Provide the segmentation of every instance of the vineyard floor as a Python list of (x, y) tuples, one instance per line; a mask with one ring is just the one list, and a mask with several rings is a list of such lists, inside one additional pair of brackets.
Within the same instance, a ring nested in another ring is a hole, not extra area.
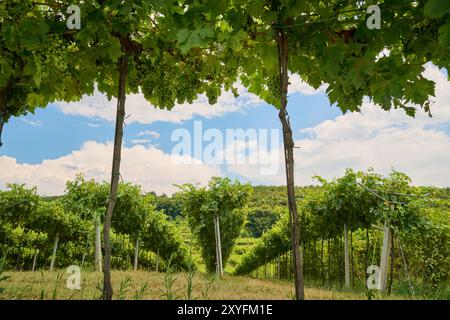
[[(0, 296), (0, 300), (5, 299), (37, 300), (42, 299), (48, 300), (53, 299), (62, 300), (66, 299), (79, 300), (99, 299), (102, 277), (101, 273), (89, 272), (82, 272), (81, 290), (71, 290), (66, 287), (67, 275), (64, 270), (51, 272), (5, 272), (10, 278), (1, 284), (6, 289)], [(191, 283), (193, 287), (190, 299), (209, 299), (214, 300), (239, 299), (257, 300), (255, 299), (287, 300), (293, 298), (293, 284), (287, 281), (277, 280), (264, 280), (247, 277), (225, 276), (221, 281), (202, 274), (197, 274)], [(112, 278), (114, 290), (114, 299), (157, 299), (166, 300), (170, 294), (177, 299), (186, 299), (188, 295), (188, 278), (186, 274), (173, 274), (174, 281), (172, 286), (166, 284), (171, 282), (164, 273), (141, 271), (112, 271)], [(356, 293), (318, 288), (306, 287), (306, 299), (326, 300), (368, 299), (364, 293)], [(389, 299), (404, 299), (406, 297), (390, 296)]]

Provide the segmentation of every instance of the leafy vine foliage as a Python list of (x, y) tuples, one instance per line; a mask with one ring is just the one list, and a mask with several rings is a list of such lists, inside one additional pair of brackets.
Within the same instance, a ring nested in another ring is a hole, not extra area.
[[(404, 174), (395, 171), (385, 178), (371, 171), (359, 172), (348, 170), (343, 177), (330, 181), (317, 177), (322, 186), (319, 188), (302, 190), (303, 197), (298, 200), (302, 230), (302, 244), (314, 252), (308, 251), (307, 260), (311, 264), (310, 277), (322, 277), (318, 271), (323, 267), (323, 255), (319, 264), (317, 254), (318, 240), (335, 242), (342, 236), (345, 223), (362, 245), (370, 239), (364, 237), (364, 230), (372, 229), (376, 226), (381, 227), (387, 219), (396, 237), (401, 240), (401, 245), (409, 259), (408, 265), (412, 273), (423, 279), (423, 285), (438, 287), (450, 277), (448, 270), (448, 246), (450, 239), (450, 230), (448, 224), (448, 211), (443, 210), (446, 202), (441, 200), (437, 190), (432, 188), (410, 186), (410, 179)], [(236, 274), (248, 274), (270, 262), (275, 260), (290, 250), (289, 234), (289, 217), (286, 212), (269, 231), (265, 232), (252, 249), (242, 259), (236, 270)], [(375, 262), (363, 257), (362, 269)], [(333, 252), (338, 258), (337, 263), (341, 265), (341, 252)], [(327, 250), (331, 250), (328, 245)]]
[[(88, 257), (93, 257), (95, 226), (96, 217), (104, 215), (104, 207), (108, 197), (109, 187), (106, 183), (100, 184), (92, 180), (87, 181), (80, 175), (73, 181), (67, 182), (67, 191), (65, 195), (54, 199), (42, 198), (36, 194), (36, 189), (28, 189), (21, 185), (9, 184), (9, 190), (0, 192), (1, 251), (8, 250), (6, 268), (26, 269), (31, 266), (34, 256), (38, 251), (37, 268), (44, 268), (48, 266), (52, 242), (58, 233), (60, 243), (55, 265), (62, 267), (72, 264), (77, 260), (80, 265), (85, 256), (89, 259), (83, 262), (87, 265), (93, 265), (94, 260)], [(143, 249), (140, 253), (141, 267), (155, 267), (156, 260), (155, 255), (158, 250), (162, 261), (159, 269), (164, 269), (164, 263), (173, 254), (172, 265), (178, 268), (186, 268), (191, 262), (179, 232), (173, 223), (169, 221), (164, 213), (155, 210), (154, 195), (143, 195), (139, 187), (128, 184), (121, 184), (118, 199), (118, 205), (115, 213), (118, 218), (113, 221), (113, 233), (112, 237), (113, 251), (112, 266), (125, 269), (130, 267), (136, 239), (140, 239)]]
[[(448, 50), (450, 18), (450, 5), (441, 3), (437, 0), (414, 2), (402, 0), (370, 1), (335, 1), (259, 0), (235, 0), (222, 3), (220, 15), (210, 5), (193, 1), (187, 10), (193, 13), (203, 10), (209, 13), (223, 29), (231, 29), (239, 34), (238, 44), (233, 46), (239, 49), (238, 70), (239, 78), (248, 90), (278, 108), (283, 130), (288, 200), (292, 229), (291, 233), (294, 260), (296, 299), (304, 299), (304, 290), (301, 255), (298, 246), (301, 236), (295, 199), (293, 168), (294, 164), (292, 131), (286, 109), (289, 74), (297, 74), (315, 89), (325, 84), (330, 103), (335, 104), (344, 112), (359, 111), (366, 96), (382, 109), (402, 108), (409, 116), (414, 116), (419, 107), (430, 113), (431, 98), (434, 94), (434, 83), (423, 76), (424, 64), (428, 62), (448, 69), (450, 56)], [(380, 5), (383, 16), (383, 26), (381, 30), (369, 30), (366, 26), (366, 7), (372, 4)]]
[(219, 216), (223, 266), (225, 265), (232, 251), (236, 239), (240, 234), (247, 216), (246, 208), (252, 191), (251, 186), (247, 184), (242, 184), (237, 181), (233, 182), (227, 178), (212, 178), (209, 183), (208, 188), (198, 188), (194, 185), (188, 184), (181, 186), (181, 190), (177, 195), (182, 203), (184, 213), (187, 217), (190, 227), (194, 234), (200, 247), (202, 256), (208, 272), (214, 272), (216, 269), (216, 243), (214, 230), (214, 217)]
[[(431, 101), (434, 94), (434, 83), (423, 76), (424, 65), (429, 62), (448, 70), (450, 41), (450, 6), (448, 1), (436, 0), (416, 1), (398, 0), (370, 1), (226, 0), (215, 2), (189, 0), (170, 2), (165, 1), (77, 0), (49, 1), (45, 5), (31, 0), (5, 0), (0, 3), (0, 136), (4, 125), (11, 117), (23, 115), (56, 100), (75, 101), (97, 89), (111, 98), (118, 97), (116, 137), (109, 203), (105, 221), (105, 275), (106, 298), (113, 296), (109, 278), (110, 241), (109, 232), (119, 185), (120, 162), (126, 94), (142, 92), (147, 100), (157, 107), (170, 109), (177, 103), (192, 102), (201, 94), (205, 94), (211, 104), (216, 102), (222, 89), (238, 92), (233, 86), (239, 79), (248, 90), (279, 109), (284, 131), (286, 154), (293, 154), (292, 134), (286, 109), (288, 73), (297, 74), (316, 89), (325, 84), (330, 103), (336, 103), (343, 112), (359, 110), (366, 97), (385, 110), (400, 108), (413, 117), (420, 108), (431, 114)], [(83, 13), (83, 28), (78, 33), (66, 30), (64, 9), (73, 4), (78, 5)], [(380, 4), (383, 22), (381, 30), (370, 30), (365, 26), (367, 16), (365, 8), (372, 4)], [(293, 175), (288, 175), (290, 213), (294, 222), (292, 236), (295, 251), (298, 238)], [(391, 216), (393, 225), (407, 214), (405, 207), (394, 205), (376, 211), (385, 216)], [(346, 222), (354, 228), (370, 222), (370, 217), (346, 216)], [(338, 217), (343, 214), (339, 203), (334, 203), (330, 210)], [(294, 166), (293, 155), (286, 162), (288, 169)], [(47, 210), (59, 210), (56, 205)], [(296, 289), (304, 286), (296, 282)], [(125, 231), (130, 226), (120, 225)], [(296, 257), (296, 266), (302, 265)], [(327, 230), (332, 235), (336, 230)], [(308, 230), (307, 225), (299, 228)]]

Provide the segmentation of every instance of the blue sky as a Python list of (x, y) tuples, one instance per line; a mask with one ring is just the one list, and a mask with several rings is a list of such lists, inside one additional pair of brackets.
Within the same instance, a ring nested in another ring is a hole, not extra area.
[[(403, 171), (412, 177), (415, 184), (448, 186), (450, 179), (450, 90), (445, 74), (429, 65), (425, 75), (437, 82), (437, 93), (433, 107), (434, 118), (430, 119), (421, 113), (414, 120), (406, 117), (402, 111), (382, 112), (368, 101), (364, 103), (361, 114), (342, 114), (338, 108), (330, 105), (323, 89), (316, 91), (295, 78), (291, 86), (288, 109), (296, 143), (301, 148), (296, 150), (296, 177), (299, 184), (310, 184), (312, 175), (318, 174), (328, 178), (339, 176), (348, 167), (362, 170), (372, 167), (385, 174), (392, 168)], [(282, 163), (277, 163), (279, 170), (269, 175), (261, 173), (261, 164), (232, 164), (216, 165), (208, 163), (178, 164), (172, 161), (171, 153), (177, 142), (171, 141), (171, 136), (175, 130), (182, 128), (193, 133), (194, 122), (201, 121), (204, 130), (217, 129), (224, 134), (227, 129), (280, 129), (277, 110), (240, 89), (241, 97), (234, 99), (231, 94), (224, 93), (217, 106), (210, 106), (202, 99), (191, 105), (180, 106), (169, 112), (156, 110), (138, 95), (127, 98), (127, 116), (124, 140), (124, 157), (122, 171), (125, 180), (140, 184), (148, 191), (170, 193), (174, 191), (173, 183), (196, 182), (205, 184), (213, 174), (234, 177), (257, 184), (283, 184), (284, 178)], [(5, 126), (3, 138), (4, 145), (0, 150), (0, 188), (4, 188), (7, 182), (18, 182), (37, 186), (41, 194), (61, 194), (64, 190), (64, 183), (79, 172), (83, 172), (89, 177), (99, 180), (108, 180), (114, 131), (115, 101), (109, 102), (97, 92), (94, 96), (73, 104), (55, 103), (26, 116), (11, 119)], [(274, 148), (259, 157), (276, 162), (280, 157), (280, 150)], [(248, 155), (259, 151), (247, 145), (243, 151)], [(226, 140), (224, 152), (228, 146)]]
[[(3, 138), (4, 146), (1, 150), (0, 154), (14, 157), (18, 161), (36, 165), (46, 159), (52, 159), (60, 157), (80, 148), (86, 140), (91, 140), (104, 143), (113, 139), (114, 135), (114, 123), (103, 119), (63, 114), (56, 104), (50, 104), (44, 109), (37, 109), (35, 113), (12, 119), (6, 124)], [(125, 144), (131, 144), (131, 140), (136, 139), (138, 134), (145, 130), (151, 130), (159, 133), (161, 137), (155, 141), (162, 150), (169, 153), (175, 143), (170, 140), (171, 133), (178, 128), (183, 128), (192, 131), (194, 121), (203, 121), (203, 129), (216, 128), (223, 131), (234, 128), (241, 128), (245, 130), (251, 128), (279, 129), (280, 125), (276, 109), (270, 105), (261, 102), (255, 110), (244, 109), (220, 117), (209, 119), (196, 115), (191, 119), (178, 124), (160, 121), (150, 124), (142, 124), (134, 122), (126, 125), (124, 138)], [(290, 97), (289, 110), (295, 139), (303, 136), (298, 130), (314, 126), (326, 120), (331, 120), (342, 114), (339, 108), (330, 105), (325, 94), (309, 96), (294, 94)], [(147, 108), (153, 108), (150, 104)]]

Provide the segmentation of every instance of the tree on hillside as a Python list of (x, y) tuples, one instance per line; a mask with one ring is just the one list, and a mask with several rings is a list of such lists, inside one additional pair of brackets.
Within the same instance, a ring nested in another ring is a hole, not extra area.
[(160, 196), (156, 196), (156, 194), (155, 193), (156, 205), (156, 209), (162, 211), (172, 219), (175, 219), (182, 214), (182, 209), (181, 204), (177, 201), (176, 197), (170, 197), (164, 194)]
[(269, 207), (256, 207), (249, 210), (247, 222), (245, 226), (247, 230), (248, 230), (252, 237), (258, 238), (266, 231), (270, 229), (277, 222), (284, 212), (284, 208), (276, 207), (275, 208)]

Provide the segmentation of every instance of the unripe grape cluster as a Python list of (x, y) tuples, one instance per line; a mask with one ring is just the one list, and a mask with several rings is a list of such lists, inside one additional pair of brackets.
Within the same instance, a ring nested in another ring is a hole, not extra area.
[(176, 94), (178, 103), (182, 103), (187, 102), (192, 103), (196, 98), (200, 83), (196, 79), (192, 79), (189, 76), (178, 79), (176, 86)]
[(44, 49), (37, 53), (36, 57), (36, 61), (41, 67), (42, 72), (49, 73), (53, 68), (63, 72), (67, 70), (68, 60), (68, 53), (67, 48), (62, 39), (56, 35), (49, 35), (45, 43)]
[(217, 101), (221, 94), (221, 89), (219, 86), (215, 86), (211, 85), (206, 88), (206, 95), (208, 98), (208, 100), (209, 104), (213, 104), (217, 103)]
[(273, 95), (278, 96), (280, 92), (281, 88), (281, 80), (279, 76), (277, 75), (269, 75), (267, 81), (267, 85), (269, 92), (271, 92)]
[(425, 37), (433, 39), (437, 39), (439, 32), (439, 28), (440, 24), (435, 20), (429, 20), (414, 28), (412, 28), (412, 32), (413, 34), (416, 38), (420, 38)]
[(165, 87), (159, 87), (161, 88), (157, 88), (156, 92), (159, 98), (160, 106), (164, 108), (170, 109), (175, 105), (176, 101), (176, 91), (169, 87), (163, 88)]

